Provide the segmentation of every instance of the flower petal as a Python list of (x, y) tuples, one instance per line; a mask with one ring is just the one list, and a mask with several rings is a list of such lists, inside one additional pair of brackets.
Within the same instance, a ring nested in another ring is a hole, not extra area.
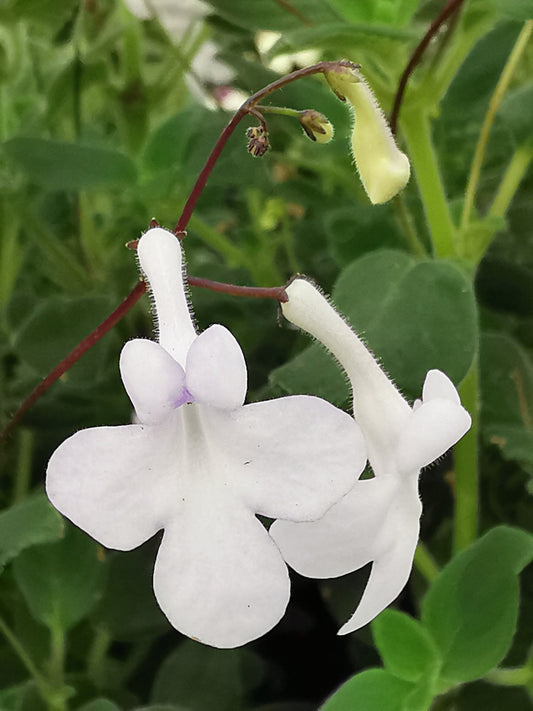
[(174, 234), (161, 228), (154, 228), (147, 231), (139, 240), (137, 252), (141, 270), (146, 275), (155, 304), (155, 313), (157, 321), (158, 340), (162, 347), (176, 359), (181, 366), (185, 367), (187, 351), (196, 337), (184, 285), (183, 259), (180, 241)]
[(190, 396), (185, 387), (185, 374), (183, 369), (162, 346), (152, 340), (136, 339), (126, 343), (121, 352), (119, 366), (124, 385), (140, 421), (147, 424), (154, 424), (162, 421), (176, 408), (188, 400)]
[(83, 430), (68, 438), (53, 454), (48, 464), (46, 484), (47, 495), (54, 507), (104, 546), (120, 550), (131, 550), (145, 541), (162, 528), (173, 507), (176, 476), (157, 461), (157, 452), (162, 442), (155, 436), (156, 428), (133, 425), (117, 427), (101, 427)]
[(451, 400), (436, 398), (424, 403), (411, 415), (398, 442), (396, 455), (399, 472), (406, 474), (419, 471), (423, 467), (428, 465), (442, 455), (466, 433), (471, 425), (471, 417), (465, 409)]
[(395, 477), (383, 477), (358, 481), (352, 489), (319, 520), (299, 523), (278, 520), (273, 523), (269, 531), (289, 566), (302, 575), (313, 578), (334, 578), (355, 571), (370, 562), (375, 557), (375, 545), (379, 531), (384, 522), (398, 487), (398, 481)]
[(338, 634), (343, 635), (355, 631), (372, 620), (398, 596), (405, 586), (410, 576), (414, 556), (419, 536), (421, 506), (416, 490), (417, 482), (414, 477), (409, 488), (398, 489), (402, 493), (396, 500), (395, 504), (389, 511), (380, 536), (376, 542), (376, 548), (381, 549), (373, 563), (371, 573), (361, 600), (354, 614), (340, 629)]
[(186, 364), (186, 378), (187, 388), (197, 402), (210, 405), (217, 408), (230, 409), (235, 409), (243, 405), (247, 387), (247, 372), (246, 365), (242, 351), (234, 336), (223, 326), (217, 324), (211, 326), (198, 336), (189, 349)]
[(166, 529), (156, 561), (154, 573), (154, 589), (159, 605), (173, 626), (187, 636), (215, 647), (232, 648), (242, 645), (266, 633), (282, 618), (288, 602), (290, 590), (288, 573), (277, 548), (260, 522), (248, 511), (211, 489), (212, 497), (204, 491), (195, 503), (190, 501), (182, 517), (177, 518)]
[(247, 405), (229, 413), (205, 412), (213, 445), (218, 439), (220, 455), (219, 466), (224, 477), (251, 510), (275, 518), (303, 521), (319, 518), (353, 486), (363, 469), (366, 461), (365, 445), (360, 429), (351, 417), (324, 400), (309, 396), (293, 396)]
[(422, 398), (424, 402), (434, 399), (439, 399), (448, 400), (458, 405), (461, 405), (459, 395), (452, 381), (441, 371), (435, 369), (428, 371), (425, 379)]

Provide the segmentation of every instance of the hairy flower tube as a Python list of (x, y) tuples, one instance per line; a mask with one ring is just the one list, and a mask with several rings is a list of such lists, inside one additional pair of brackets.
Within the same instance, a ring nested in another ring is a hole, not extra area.
[(347, 64), (325, 74), (326, 79), (337, 96), (348, 103), (353, 110), (354, 120), (351, 143), (354, 160), (366, 193), (373, 204), (381, 204), (391, 199), (404, 188), (410, 178), (410, 165), (407, 156), (398, 149), (387, 121), (370, 87), (358, 69)]
[(171, 233), (156, 227), (143, 235), (138, 244), (139, 264), (153, 295), (159, 342), (139, 339), (126, 343), (119, 358), (123, 384), (134, 406), (140, 424), (85, 429), (68, 438), (53, 454), (48, 465), (46, 489), (53, 506), (107, 548), (132, 550), (163, 528), (164, 532), (155, 565), (153, 587), (160, 606), (174, 627), (193, 638), (216, 647), (236, 647), (262, 635), (280, 621), (291, 593), (288, 572), (279, 550), (256, 514), (295, 521), (318, 519), (353, 486), (367, 461), (362, 433), (351, 417), (320, 398), (296, 396), (244, 405), (248, 375), (243, 354), (233, 335), (222, 325), (214, 325), (198, 335), (192, 320), (185, 291), (180, 241)]
[(297, 278), (287, 288), (288, 302), (282, 305), (283, 313), (288, 320), (314, 336), (328, 348), (346, 371), (352, 385), (354, 416), (363, 431), (374, 478), (358, 480), (353, 488), (319, 520), (307, 523), (275, 522), (270, 530), (287, 563), (302, 575), (314, 578), (334, 578), (356, 570), (372, 562), (371, 573), (359, 605), (347, 623), (341, 627), (339, 634), (349, 633), (368, 623), (396, 598), (408, 581), (419, 536), (419, 523), (422, 507), (418, 494), (419, 471), (446, 452), (471, 426), (471, 417), (461, 405), (457, 391), (448, 377), (438, 370), (428, 371), (423, 388), (422, 399), (411, 408), (356, 334), (315, 287), (305, 279)]

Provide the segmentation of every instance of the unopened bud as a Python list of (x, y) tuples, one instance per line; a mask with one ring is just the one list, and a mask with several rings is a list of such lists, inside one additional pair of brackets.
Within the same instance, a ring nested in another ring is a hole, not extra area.
[(247, 149), (250, 154), (255, 157), (261, 157), (266, 153), (269, 147), (268, 135), (262, 126), (256, 126), (247, 128), (246, 135), (249, 140)]
[(349, 103), (355, 113), (355, 120), (351, 142), (353, 155), (361, 179), (370, 201), (374, 204), (386, 203), (406, 186), (410, 176), (410, 165), (407, 156), (399, 150), (383, 113), (371, 89), (356, 67), (347, 63), (339, 68), (324, 74), (332, 89), (340, 99)]
[(305, 133), (311, 140), (320, 143), (328, 143), (333, 138), (334, 132), (334, 127), (326, 117), (321, 113), (315, 110), (304, 110), (299, 113), (298, 119)]

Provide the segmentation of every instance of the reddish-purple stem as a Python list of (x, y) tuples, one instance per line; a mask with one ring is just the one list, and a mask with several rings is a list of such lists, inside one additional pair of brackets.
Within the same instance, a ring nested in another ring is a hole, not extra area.
[(342, 66), (355, 67), (353, 63), (343, 60), (338, 61), (324, 61), (295, 71), (276, 80), (254, 94), (242, 104), (222, 132), (214, 146), (186, 202), (181, 215), (174, 230), (175, 233), (184, 232), (211, 173), (221, 153), (230, 137), (244, 116), (251, 112), (260, 101), (275, 91), (298, 79), (315, 74), (330, 71)]
[(146, 284), (141, 280), (113, 312), (69, 353), (34, 389), (17, 410), (5, 428), (0, 434), (0, 442), (4, 441), (13, 429), (20, 421), (24, 415), (48, 389), (57, 380), (113, 327), (117, 324), (120, 319), (130, 310), (146, 291)]
[[(249, 113), (259, 115), (254, 107), (265, 97), (295, 80), (318, 73), (325, 72), (340, 66), (356, 66), (349, 62), (343, 60), (335, 62), (322, 62), (295, 71), (273, 82), (250, 97), (238, 110), (223, 131), (212, 150), (187, 200), (174, 232), (181, 241), (186, 234), (185, 229), (211, 172), (228, 140), (243, 117)], [(28, 396), (15, 413), (5, 428), (0, 433), (0, 442), (4, 441), (26, 413), (48, 389), (56, 381), (115, 325), (127, 313), (146, 291), (146, 284), (141, 280), (116, 309), (90, 334), (75, 347)], [(235, 295), (259, 298), (269, 298), (284, 302), (288, 300), (284, 287), (263, 288), (232, 285), (191, 276), (188, 278), (190, 285)], [(138, 240), (134, 240), (126, 245), (132, 249), (136, 249)], [(150, 228), (159, 226), (156, 219), (152, 218)]]
[(431, 40), (436, 34), (441, 26), (453, 13), (457, 11), (464, 0), (450, 0), (430, 26), (423, 38), (415, 48), (405, 69), (400, 79), (396, 93), (390, 117), (390, 126), (393, 133), (396, 134), (399, 114), (408, 80), (416, 67), (420, 62), (425, 51)]
[(188, 276), (188, 282), (191, 286), (208, 289), (217, 292), (225, 293), (240, 296), (256, 298), (267, 298), (276, 300), (282, 303), (286, 303), (288, 299), (284, 286), (280, 287), (256, 287), (235, 285), (192, 276)]

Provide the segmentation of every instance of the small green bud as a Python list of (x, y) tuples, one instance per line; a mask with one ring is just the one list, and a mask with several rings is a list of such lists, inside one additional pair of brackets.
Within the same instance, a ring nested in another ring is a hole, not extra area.
[(333, 138), (334, 132), (334, 127), (326, 117), (320, 111), (312, 110), (304, 110), (299, 113), (298, 119), (305, 133), (312, 141), (320, 143), (328, 143)]
[(351, 142), (355, 163), (364, 187), (371, 202), (377, 204), (387, 202), (404, 188), (410, 178), (410, 165), (407, 156), (399, 150), (383, 113), (372, 91), (357, 67), (348, 63), (325, 74), (327, 80), (335, 94), (343, 101), (347, 101), (353, 110), (355, 119)]

